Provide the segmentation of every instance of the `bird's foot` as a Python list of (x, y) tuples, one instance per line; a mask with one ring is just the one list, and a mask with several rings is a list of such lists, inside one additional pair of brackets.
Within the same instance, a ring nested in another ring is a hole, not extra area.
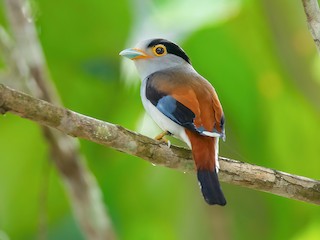
[(156, 136), (155, 139), (156, 140), (157, 140), (161, 141), (165, 136), (169, 134), (169, 132), (167, 131), (163, 131), (163, 132)]
[(165, 131), (161, 133), (155, 137), (155, 140), (157, 140), (168, 145), (169, 149), (171, 145), (171, 144), (170, 140), (166, 139), (165, 136), (167, 135), (171, 135), (171, 133), (167, 131)]

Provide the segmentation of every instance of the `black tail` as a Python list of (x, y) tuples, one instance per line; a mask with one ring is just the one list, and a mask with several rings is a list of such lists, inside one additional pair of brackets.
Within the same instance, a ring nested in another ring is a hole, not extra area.
[(217, 174), (215, 170), (214, 171), (204, 170), (198, 170), (197, 173), (198, 180), (200, 184), (202, 193), (204, 198), (208, 204), (212, 205), (217, 204), (222, 206), (226, 205), (226, 201), (220, 186)]

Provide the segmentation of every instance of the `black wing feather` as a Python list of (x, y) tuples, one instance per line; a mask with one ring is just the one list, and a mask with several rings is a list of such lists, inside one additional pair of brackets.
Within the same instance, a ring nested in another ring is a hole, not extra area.
[(146, 97), (158, 110), (177, 124), (189, 129), (197, 132), (201, 134), (201, 130), (197, 129), (194, 123), (195, 114), (191, 110), (171, 96), (163, 92), (158, 91), (153, 85), (151, 79), (148, 79), (146, 86)]

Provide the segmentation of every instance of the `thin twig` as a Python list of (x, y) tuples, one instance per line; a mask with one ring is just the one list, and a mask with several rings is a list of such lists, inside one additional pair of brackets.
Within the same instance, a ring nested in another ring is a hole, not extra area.
[[(169, 147), (145, 136), (136, 133), (125, 129), (123, 127), (89, 117), (83, 115), (64, 108), (55, 106), (42, 100), (34, 98), (26, 94), (14, 90), (0, 84), (0, 112), (4, 113), (8, 111), (20, 116), (31, 120), (43, 125), (53, 127), (70, 136), (81, 138), (107, 146), (129, 154), (137, 156), (151, 162), (156, 165), (160, 165), (186, 172), (194, 172), (194, 163), (193, 163), (190, 150), (174, 146)], [(221, 167), (220, 178), (224, 182), (257, 190), (271, 193), (277, 195), (310, 203), (320, 205), (320, 181), (290, 174), (275, 170), (229, 159), (220, 157), (220, 163)]]
[(319, 53), (320, 53), (320, 12), (319, 5), (317, 0), (302, 0), (303, 5), (304, 9), (307, 19), (308, 27), (313, 37), (313, 39), (317, 48)]

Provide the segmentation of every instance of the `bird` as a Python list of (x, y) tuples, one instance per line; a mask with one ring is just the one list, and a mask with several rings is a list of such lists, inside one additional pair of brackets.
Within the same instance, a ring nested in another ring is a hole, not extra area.
[(163, 131), (156, 139), (165, 141), (165, 135), (171, 135), (185, 142), (191, 150), (197, 172), (197, 176), (203, 197), (209, 205), (226, 205), (226, 200), (222, 191), (218, 178), (219, 164), (218, 160), (219, 138), (225, 139), (225, 119), (223, 110), (217, 94), (213, 86), (193, 68), (190, 59), (182, 48), (175, 43), (162, 38), (154, 38), (141, 41), (134, 47), (123, 50), (118, 54), (133, 61), (137, 69), (139, 75), (142, 81), (140, 92), (142, 103), (146, 111), (156, 123)]

